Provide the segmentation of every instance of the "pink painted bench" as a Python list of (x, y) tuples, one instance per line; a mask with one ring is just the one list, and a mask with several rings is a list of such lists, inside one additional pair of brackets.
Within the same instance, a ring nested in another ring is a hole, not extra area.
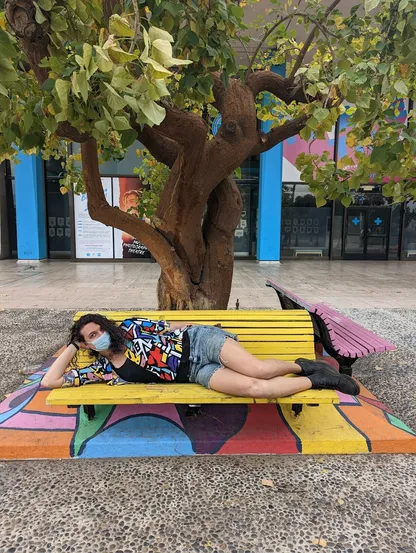
[(289, 291), (272, 280), (267, 280), (266, 285), (276, 291), (283, 309), (305, 309), (311, 313), (314, 326), (315, 336), (329, 354), (337, 360), (340, 366), (340, 372), (351, 375), (353, 364), (357, 359), (373, 353), (395, 350), (395, 346), (367, 329), (348, 318), (324, 303), (311, 304)]

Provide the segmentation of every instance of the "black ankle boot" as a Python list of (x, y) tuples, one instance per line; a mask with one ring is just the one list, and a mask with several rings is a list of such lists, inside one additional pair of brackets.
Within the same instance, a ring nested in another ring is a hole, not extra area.
[(360, 387), (357, 382), (350, 377), (344, 374), (340, 374), (331, 367), (323, 367), (316, 370), (314, 373), (307, 376), (312, 383), (312, 389), (330, 389), (337, 390), (343, 393), (356, 396), (360, 393)]
[(337, 370), (327, 363), (320, 361), (311, 360), (300, 358), (295, 361), (296, 365), (297, 363), (301, 368), (301, 373), (297, 373), (301, 376), (308, 376), (313, 374), (319, 369), (323, 369), (327, 368), (331, 370), (336, 374), (338, 374)]

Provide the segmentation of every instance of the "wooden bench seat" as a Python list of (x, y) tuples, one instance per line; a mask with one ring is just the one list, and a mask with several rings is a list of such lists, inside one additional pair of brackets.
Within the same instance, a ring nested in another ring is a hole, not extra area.
[[(259, 358), (277, 358), (293, 362), (299, 357), (315, 359), (314, 332), (310, 314), (305, 310), (297, 310), (286, 311), (256, 310), (242, 311), (137, 311), (119, 312), (102, 311), (101, 314), (118, 323), (129, 317), (138, 317), (167, 321), (210, 325), (220, 323), (223, 329), (237, 334), (242, 345), (251, 353)], [(195, 405), (210, 403), (267, 403), (292, 404), (294, 411), (299, 414), (304, 404), (315, 405), (333, 403), (339, 403), (339, 396), (333, 390), (310, 390), (287, 397), (274, 399), (257, 399), (232, 396), (206, 389), (196, 384), (132, 384), (120, 386), (108, 386), (102, 383), (85, 385), (79, 388), (65, 388), (52, 390), (47, 399), (49, 405), (77, 405), (92, 406), (98, 404), (150, 404), (169, 403)], [(84, 367), (92, 362), (86, 350), (81, 350), (79, 356), (79, 366)], [(78, 320), (85, 312), (78, 312), (73, 319)], [(86, 409), (91, 418), (94, 410)]]
[(312, 304), (307, 302), (298, 296), (271, 280), (267, 280), (266, 285), (274, 289), (278, 296), (283, 310), (290, 310), (294, 309), (307, 310), (312, 316), (315, 334), (322, 343), (326, 351), (339, 362), (341, 372), (352, 375), (352, 364), (359, 358), (374, 353), (394, 350), (395, 346), (327, 305), (323, 303)]

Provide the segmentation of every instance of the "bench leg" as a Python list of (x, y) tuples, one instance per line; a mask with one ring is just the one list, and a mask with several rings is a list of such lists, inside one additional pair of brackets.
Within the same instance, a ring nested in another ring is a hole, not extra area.
[(87, 416), (89, 421), (94, 419), (95, 417), (95, 406), (93, 405), (84, 405), (83, 408), (84, 412)]
[(302, 411), (303, 407), (303, 404), (292, 404), (292, 411), (294, 412), (295, 416), (299, 416)]
[(193, 404), (190, 405), (189, 404), (185, 414), (186, 417), (195, 417), (199, 415), (200, 413), (200, 409), (201, 405)]
[(349, 375), (347, 376), (352, 376), (352, 367), (350, 366), (340, 366), (339, 372), (342, 374)]

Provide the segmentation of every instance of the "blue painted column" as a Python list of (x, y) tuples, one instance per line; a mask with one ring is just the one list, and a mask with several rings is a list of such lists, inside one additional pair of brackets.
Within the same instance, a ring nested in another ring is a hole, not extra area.
[[(283, 145), (282, 142), (268, 151), (260, 154), (260, 173), (259, 196), (258, 225), (257, 257), (258, 261), (280, 261), (281, 221), (282, 187)], [(277, 66), (272, 66), (271, 70), (279, 75), (284, 76), (285, 72), (284, 64)], [(268, 132), (271, 128), (271, 121), (261, 122), (261, 131)], [(271, 100), (266, 97), (264, 101), (267, 103)]]
[(20, 163), (15, 165), (15, 186), (17, 241), (18, 260), (39, 260), (47, 258), (46, 214), (45, 201), (45, 190), (43, 170), (43, 162), (40, 156), (19, 154)]

